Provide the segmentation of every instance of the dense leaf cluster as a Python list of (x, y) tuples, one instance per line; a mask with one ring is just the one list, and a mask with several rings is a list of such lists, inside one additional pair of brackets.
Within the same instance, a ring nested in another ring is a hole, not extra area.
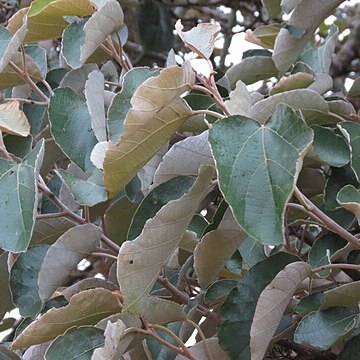
[[(213, 67), (215, 42), (222, 29), (217, 22), (202, 22), (186, 32), (180, 19), (174, 24), (178, 42), (202, 62), (202, 71), (195, 71), (192, 63), (169, 51), (164, 68), (135, 66), (125, 51), (131, 23), (117, 0), (35, 0), (18, 10), (0, 30), (0, 300), (1, 330), (11, 330), (0, 346), (0, 358), (9, 359), (218, 359), (260, 360), (266, 358), (357, 359), (359, 346), (360, 254), (359, 226), (360, 208), (360, 119), (354, 106), (360, 97), (360, 78), (355, 79), (349, 91), (335, 92), (334, 78), (330, 76), (333, 53), (345, 28), (323, 23), (344, 1), (263, 0), (263, 9), (268, 15), (268, 23), (247, 32), (247, 40), (262, 47), (245, 52), (242, 60), (220, 76)], [(153, 16), (149, 29), (139, 28), (146, 55), (170, 49), (174, 41), (167, 4), (145, 0), (138, 19)], [(4, 315), (16, 307), (22, 317), (17, 320)], [(286, 23), (279, 23), (283, 14), (290, 14)], [(257, 81), (267, 85), (254, 90)]]

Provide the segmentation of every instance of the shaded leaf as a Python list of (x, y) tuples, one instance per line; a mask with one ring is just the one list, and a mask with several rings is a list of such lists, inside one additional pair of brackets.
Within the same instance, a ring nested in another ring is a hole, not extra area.
[[(282, 243), (284, 232), (284, 213), (286, 204), (292, 194), (306, 149), (312, 142), (312, 130), (307, 127), (301, 118), (291, 108), (280, 104), (269, 122), (262, 126), (254, 120), (239, 116), (233, 116), (215, 123), (209, 133), (209, 139), (217, 165), (219, 176), (220, 188), (226, 200), (231, 207), (238, 222), (248, 235), (263, 243), (275, 245)], [(258, 227), (259, 222), (263, 225)]]
[(347, 97), (348, 98), (352, 99), (354, 98), (358, 98), (360, 95), (360, 77), (357, 77), (348, 92)]
[(358, 182), (360, 178), (360, 136), (359, 138), (360, 130), (360, 124), (353, 122), (342, 122), (337, 125), (346, 139), (349, 145), (351, 153), (351, 166), (355, 174)]
[(270, 91), (270, 95), (272, 95), (283, 92), (297, 89), (306, 88), (310, 86), (315, 80), (314, 76), (312, 74), (300, 72), (296, 73), (286, 77), (282, 77), (279, 81)]
[(11, 268), (10, 277), (10, 281), (12, 296), (15, 305), (19, 308), (20, 314), (24, 317), (30, 316), (33, 317), (37, 315), (43, 307), (44, 303), (43, 299), (40, 298), (39, 293), (39, 287), (38, 282), (40, 269), (47, 251), (48, 251), (49, 247), (48, 245), (39, 245), (41, 246), (36, 246), (29, 249), (24, 253), (20, 254)]
[(277, 18), (281, 13), (280, 0), (263, 0), (261, 1), (266, 10), (269, 17), (272, 18)]
[(220, 309), (220, 314), (223, 320), (219, 330), (219, 338), (222, 348), (226, 350), (230, 358), (250, 359), (250, 349), (249, 347), (251, 326), (256, 307), (257, 300), (265, 287), (271, 282), (278, 272), (282, 270), (288, 264), (292, 262), (299, 261), (299, 258), (290, 254), (279, 252), (257, 264), (241, 279), (239, 285), (231, 291), (228, 297)]
[(198, 54), (202, 58), (209, 59), (213, 51), (215, 44), (215, 40), (221, 29), (220, 25), (215, 23), (200, 23), (195, 27), (186, 32), (182, 31), (183, 27), (180, 19), (175, 23), (175, 28), (177, 33), (186, 46), (194, 52)]
[(81, 205), (83, 205), (91, 207), (107, 200), (107, 195), (104, 187), (97, 184), (90, 179), (84, 180), (73, 175), (69, 172), (65, 170), (60, 169), (56, 171), (56, 173), (66, 185), (69, 189), (76, 202), (77, 202)]
[(347, 342), (345, 344), (344, 348), (338, 356), (337, 360), (357, 360), (358, 354), (358, 350), (360, 346), (360, 337), (359, 335), (354, 337)]
[(284, 270), (280, 271), (267, 287), (262, 292), (257, 303), (250, 333), (250, 347), (252, 360), (262, 360), (266, 352), (267, 348), (279, 325), (284, 312), (300, 283), (306, 278), (311, 275), (311, 266), (304, 262), (295, 262), (286, 266)]
[(324, 309), (337, 306), (346, 307), (357, 309), (359, 305), (360, 293), (360, 281), (354, 281), (356, 282), (347, 283), (324, 292), (324, 300), (320, 309)]
[(155, 155), (158, 150), (165, 145), (171, 136), (184, 122), (191, 114), (191, 110), (185, 102), (179, 96), (188, 90), (195, 80), (193, 71), (190, 64), (186, 63), (182, 68), (176, 66), (163, 69), (158, 77), (150, 78), (137, 88), (131, 100), (132, 107), (127, 114), (124, 124), (124, 132), (121, 137), (119, 144), (115, 145), (110, 144), (105, 155), (104, 168), (104, 182), (111, 198), (131, 180), (140, 168)]
[(326, 350), (329, 348), (339, 340), (351, 335), (353, 331), (357, 328), (359, 320), (359, 316), (358, 312), (348, 308), (336, 307), (330, 309), (313, 312), (303, 318), (300, 322), (295, 332), (294, 339), (297, 344), (306, 344), (322, 350)]
[(188, 193), (176, 200), (171, 201), (161, 208), (154, 217), (147, 222), (140, 236), (134, 240), (123, 243), (119, 252), (117, 274), (119, 284), (124, 296), (124, 302), (126, 309), (136, 312), (139, 311), (139, 301), (148, 295), (160, 272), (162, 267), (172, 254), (178, 245), (201, 201), (208, 191), (213, 174), (213, 169), (210, 167), (203, 167), (200, 171), (198, 178)]
[(22, 162), (10, 169), (0, 177), (0, 227), (2, 231), (0, 242), (0, 247), (13, 252), (22, 252), (26, 251), (31, 238), (36, 216), (38, 201), (38, 193), (37, 186), (39, 169), (43, 160), (44, 148), (44, 141), (39, 141), (32, 151), (26, 156)]
[(174, 144), (166, 154), (155, 173), (154, 177), (153, 188), (177, 176), (196, 176), (201, 165), (213, 165), (214, 161), (211, 152), (210, 146), (208, 142), (208, 130), (199, 135), (187, 137), (187, 138)]
[(170, 201), (178, 199), (188, 192), (191, 187), (195, 182), (195, 178), (185, 177), (182, 176), (171, 179), (155, 188), (144, 198), (134, 214), (129, 230), (127, 238), (129, 240), (133, 240), (138, 237), (141, 233), (147, 220), (154, 217), (159, 210)]
[(317, 126), (313, 126), (314, 136), (313, 148), (316, 155), (320, 160), (331, 166), (338, 167), (342, 167), (349, 163), (350, 159), (350, 150), (343, 137), (340, 136), (334, 133), (331, 129), (323, 127)]
[(50, 342), (42, 344), (33, 346), (32, 346), (27, 349), (23, 355), (23, 360), (44, 360), (46, 351), (50, 344)]
[(30, 131), (30, 125), (26, 116), (23, 111), (19, 109), (20, 103), (16, 100), (11, 100), (5, 103), (0, 104), (0, 130), (10, 134), (21, 136), (25, 137), (29, 135)]
[(9, 273), (7, 261), (8, 259), (8, 254), (3, 252), (0, 256), (0, 290), (1, 288), (0, 297), (0, 318), (3, 319), (3, 317), (7, 311), (14, 307), (12, 297), (10, 286)]
[(96, 139), (91, 128), (91, 118), (87, 108), (86, 101), (78, 96), (74, 91), (69, 88), (60, 88), (55, 90), (54, 95), (50, 98), (49, 113), (49, 119), (51, 126), (51, 132), (56, 143), (69, 158), (81, 169), (85, 171), (93, 169), (93, 165), (90, 160), (90, 155), (92, 150), (96, 143)]
[(58, 287), (63, 285), (70, 273), (82, 259), (89, 255), (89, 254), (99, 243), (101, 235), (101, 230), (93, 224), (86, 224), (82, 225), (79, 225), (68, 230), (52, 245), (50, 247), (43, 260), (39, 274), (39, 293), (41, 300), (49, 299)]
[(81, 67), (81, 68), (73, 70), (68, 71), (62, 78), (60, 82), (58, 87), (63, 88), (69, 87), (70, 88), (76, 92), (79, 93), (83, 92), (85, 89), (85, 85), (89, 75), (92, 71), (98, 70), (98, 66), (95, 64), (86, 64)]
[(94, 350), (95, 349), (104, 345), (104, 332), (100, 329), (88, 326), (78, 327), (79, 328), (74, 327), (68, 330), (62, 335), (55, 339), (48, 348), (45, 355), (45, 360), (58, 360), (59, 358), (72, 359), (91, 360)]
[(107, 290), (98, 288), (100, 289), (86, 290), (74, 295), (67, 306), (57, 309), (51, 309), (28, 326), (24, 330), (13, 342), (12, 348), (16, 349), (38, 344), (51, 340), (62, 334), (68, 329), (74, 326), (91, 325), (110, 315), (121, 311), (121, 305), (116, 295)]

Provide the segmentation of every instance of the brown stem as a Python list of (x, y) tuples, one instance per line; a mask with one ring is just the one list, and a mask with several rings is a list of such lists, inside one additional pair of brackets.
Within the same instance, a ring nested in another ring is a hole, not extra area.
[(323, 222), (328, 229), (342, 237), (349, 242), (353, 244), (356, 248), (360, 249), (360, 240), (338, 224), (324, 213), (318, 208), (303, 194), (300, 191), (296, 186), (295, 189), (295, 195), (299, 201), (303, 203), (309, 212), (313, 214), (319, 219)]
[(7, 101), (16, 100), (20, 102), (26, 103), (32, 105), (43, 106), (47, 106), (48, 104), (48, 103), (44, 101), (45, 102), (35, 101), (30, 99), (16, 98), (5, 98), (4, 101)]
[(193, 111), (193, 113), (194, 115), (199, 114), (207, 115), (215, 117), (219, 119), (224, 119), (225, 116), (221, 115), (221, 114), (210, 110), (202, 109), (203, 110), (199, 110)]
[(334, 264), (330, 264), (322, 266), (319, 267), (312, 270), (312, 273), (317, 273), (325, 270), (338, 269), (346, 269), (360, 271), (360, 265), (358, 264), (337, 263), (336, 263)]
[[(84, 219), (72, 211), (57, 197), (54, 194), (46, 185), (42, 178), (40, 176), (38, 187), (41, 192), (49, 198), (49, 200), (55, 204), (65, 216), (75, 221), (80, 224), (88, 223)], [(120, 247), (116, 244), (110, 239), (102, 233), (101, 237), (101, 241), (109, 247), (116, 254), (118, 254)]]
[(53, 218), (66, 217), (67, 215), (68, 214), (64, 211), (63, 211), (56, 213), (42, 214), (38, 214), (36, 217), (36, 219), (49, 219)]
[(107, 253), (99, 252), (92, 252), (92, 254), (93, 256), (106, 257), (110, 258), (114, 260), (117, 260), (117, 257), (113, 255)]

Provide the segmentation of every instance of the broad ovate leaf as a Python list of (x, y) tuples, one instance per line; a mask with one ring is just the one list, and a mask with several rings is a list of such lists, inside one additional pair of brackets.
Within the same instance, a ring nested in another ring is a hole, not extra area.
[(241, 116), (232, 116), (215, 123), (209, 133), (209, 139), (218, 169), (220, 188), (240, 225), (250, 236), (264, 244), (278, 245), (282, 243), (284, 234), (284, 215), (286, 204), (291, 196), (302, 164), (302, 160), (313, 138), (313, 131), (307, 127), (302, 118), (291, 108), (285, 105), (279, 105), (274, 114), (268, 122), (262, 125), (252, 119)]
[[(334, 11), (344, 0), (322, 0), (316, 1), (308, 0), (304, 0), (297, 3), (287, 24), (288, 24), (287, 28), (281, 29), (276, 39), (272, 57), (277, 68), (282, 73), (286, 72), (296, 60), (303, 49), (306, 43), (310, 40), (320, 23)], [(289, 28), (301, 30), (302, 34), (300, 37), (294, 35), (288, 30)]]
[(180, 95), (189, 90), (196, 78), (190, 64), (186, 63), (181, 67), (175, 66), (163, 69), (158, 77), (149, 78), (137, 88), (131, 100), (132, 107), (129, 111), (124, 122), (124, 131), (117, 145), (110, 144), (105, 154), (104, 167), (104, 182), (111, 198), (132, 179), (140, 168), (146, 164), (166, 143), (174, 132), (191, 116), (192, 111)]
[(83, 225), (79, 225), (68, 230), (52, 245), (46, 253), (39, 272), (39, 278), (38, 282), (40, 299), (44, 300), (49, 299), (57, 288), (64, 285), (64, 283), (68, 278), (70, 273), (84, 257), (88, 256), (92, 251), (99, 244), (101, 236), (101, 230), (93, 224), (85, 224)]
[(270, 95), (272, 95), (286, 91), (310, 87), (309, 86), (315, 81), (315, 77), (312, 74), (308, 73), (300, 72), (295, 73), (297, 74), (293, 74), (289, 76), (281, 78), (277, 84), (270, 90)]
[(310, 265), (304, 262), (295, 262), (286, 266), (284, 270), (280, 271), (267, 287), (262, 292), (257, 303), (250, 333), (251, 339), (250, 338), (251, 360), (262, 360), (265, 354), (270, 341), (274, 335), (281, 320), (284, 312), (297, 288), (302, 281), (310, 275), (312, 270)]
[(97, 141), (94, 135), (91, 125), (91, 117), (87, 108), (86, 101), (69, 88), (58, 88), (50, 99), (49, 112), (49, 119), (51, 126), (51, 132), (56, 143), (69, 158), (81, 169), (85, 171), (93, 169), (93, 165), (90, 160), (90, 155)]
[(215, 43), (215, 40), (221, 29), (220, 24), (206, 23), (200, 23), (195, 27), (188, 31), (184, 32), (182, 24), (180, 19), (175, 23), (175, 28), (177, 33), (186, 46), (196, 53), (202, 58), (209, 59), (213, 51)]
[(358, 219), (360, 219), (360, 195), (359, 190), (358, 190), (352, 185), (347, 185), (341, 189), (338, 193), (336, 199), (337, 201), (341, 206), (355, 214)]
[(93, 14), (93, 10), (92, 5), (90, 0), (55, 0), (51, 1), (45, 0), (36, 0), (31, 3), (29, 10), (26, 15), (28, 32), (24, 42), (33, 42), (61, 37), (62, 31), (69, 24), (64, 20), (64, 16), (78, 16), (80, 17)]
[(26, 25), (23, 25), (13, 34), (8, 30), (2, 26), (0, 26), (0, 74), (12, 59), (18, 50), (24, 39), (26, 35), (27, 31)]
[(178, 245), (183, 235), (187, 229), (201, 201), (208, 192), (210, 187), (211, 180), (214, 173), (213, 167), (202, 167), (196, 181), (189, 191), (177, 200), (172, 200), (162, 207), (153, 218), (147, 221), (141, 234), (134, 240), (123, 243), (120, 250), (118, 258), (117, 278), (122, 292), (124, 296), (124, 307), (130, 311), (135, 312), (140, 312), (139, 304), (141, 300), (148, 295), (160, 272), (162, 267), (170, 257)]
[(32, 151), (25, 157), (23, 161), (6, 171), (0, 178), (0, 227), (2, 230), (0, 241), (0, 248), (14, 252), (25, 252), (29, 244), (34, 226), (37, 211), (38, 199), (38, 193), (37, 186), (39, 171), (42, 163), (44, 152), (44, 140), (38, 142)]
[(196, 136), (190, 136), (183, 140), (178, 142), (170, 148), (170, 149), (165, 155), (154, 175), (153, 188), (177, 176), (196, 176), (201, 165), (213, 165), (214, 161), (211, 152), (210, 146), (208, 140), (208, 131), (206, 131)]
[(30, 134), (30, 125), (26, 116), (23, 111), (19, 109), (20, 103), (16, 100), (11, 100), (5, 103), (0, 104), (0, 130), (10, 134), (26, 137)]
[(121, 311), (121, 305), (117, 296), (105, 289), (98, 288), (96, 289), (86, 290), (72, 296), (68, 305), (59, 309), (53, 308), (51, 309), (29, 325), (24, 330), (14, 341), (12, 347), (14, 349), (18, 349), (42, 343), (53, 339), (62, 334), (68, 329), (74, 326), (89, 325), (95, 324), (106, 317)]
[(105, 108), (104, 92), (105, 80), (103, 74), (97, 70), (93, 70), (89, 75), (85, 85), (85, 95), (87, 104), (91, 118), (91, 123), (94, 134), (99, 142), (106, 141), (107, 139), (106, 129)]

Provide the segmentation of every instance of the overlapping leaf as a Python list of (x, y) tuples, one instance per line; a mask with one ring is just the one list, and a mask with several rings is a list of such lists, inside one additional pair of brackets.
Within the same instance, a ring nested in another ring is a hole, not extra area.
[(130, 181), (141, 167), (156, 154), (159, 149), (168, 141), (171, 136), (185, 121), (191, 114), (191, 110), (185, 102), (179, 96), (189, 90), (195, 79), (191, 65), (187, 63), (181, 67), (174, 66), (169, 68), (163, 69), (158, 77), (148, 79), (136, 90), (131, 100), (132, 107), (127, 114), (124, 124), (124, 132), (118, 145), (110, 144), (106, 153), (104, 163), (104, 181), (110, 196), (113, 196)]
[(147, 221), (141, 235), (134, 240), (123, 243), (119, 252), (117, 274), (119, 284), (124, 296), (124, 305), (128, 310), (138, 312), (139, 310), (139, 302), (148, 295), (159, 274), (162, 267), (178, 245), (202, 199), (208, 192), (213, 173), (213, 167), (202, 167), (198, 177), (191, 190), (180, 198), (169, 202), (151, 219)]
[(266, 352), (268, 346), (280, 322), (284, 312), (297, 288), (302, 281), (311, 274), (311, 266), (304, 262), (295, 262), (286, 266), (284, 270), (280, 271), (267, 287), (262, 292), (257, 303), (256, 308), (251, 327), (250, 335), (251, 337), (250, 341), (251, 357), (252, 360), (262, 360)]
[(104, 289), (98, 288), (99, 289), (86, 290), (74, 295), (67, 306), (57, 309), (53, 308), (33, 322), (14, 340), (12, 348), (16, 349), (38, 344), (51, 340), (62, 334), (68, 329), (74, 326), (89, 325), (95, 324), (102, 319), (108, 316), (121, 311), (121, 305), (117, 297), (109, 291)]
[(44, 142), (41, 140), (22, 162), (16, 165), (3, 174), (0, 178), (0, 225), (2, 232), (0, 242), (0, 247), (13, 252), (22, 252), (26, 251), (31, 238), (36, 216), (38, 200), (38, 195), (37, 184), (39, 171), (43, 159), (44, 149)]
[[(232, 209), (239, 224), (250, 236), (264, 244), (282, 244), (284, 232), (284, 213), (286, 204), (292, 194), (301, 166), (302, 159), (313, 138), (313, 132), (292, 109), (284, 105), (279, 105), (271, 120), (264, 125), (261, 125), (252, 119), (239, 116), (233, 116), (215, 123), (210, 131), (209, 138), (218, 169), (220, 186), (221, 190)], [(261, 228), (257, 225), (261, 223)]]
[(26, 137), (30, 134), (30, 125), (26, 116), (23, 111), (19, 109), (20, 103), (16, 100), (11, 100), (5, 103), (0, 104), (0, 130), (10, 134)]

